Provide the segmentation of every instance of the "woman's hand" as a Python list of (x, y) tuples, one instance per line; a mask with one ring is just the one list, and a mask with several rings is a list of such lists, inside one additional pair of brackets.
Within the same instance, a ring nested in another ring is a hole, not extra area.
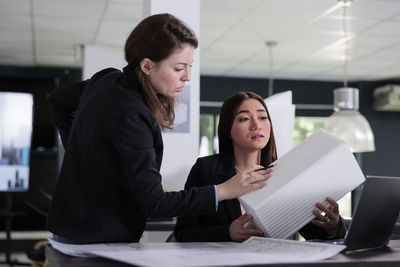
[(316, 203), (316, 207), (320, 210), (326, 214), (322, 215), (320, 211), (316, 210), (313, 211), (313, 213), (316, 217), (316, 219), (312, 220), (313, 224), (325, 229), (328, 231), (332, 231), (338, 229), (340, 224), (339, 207), (338, 203), (333, 199), (329, 197), (325, 198), (330, 204), (329, 208), (320, 203)]
[(265, 170), (259, 170), (263, 168), (261, 165), (256, 165), (246, 170), (239, 172), (229, 180), (221, 184), (217, 185), (218, 201), (222, 201), (228, 199), (233, 199), (251, 191), (261, 188), (265, 186), (264, 182), (272, 176), (272, 167)]
[(238, 242), (242, 242), (246, 240), (252, 236), (264, 236), (264, 234), (261, 230), (254, 228), (245, 228), (245, 224), (251, 221), (253, 217), (252, 216), (248, 214), (244, 214), (232, 222), (229, 228), (229, 233), (232, 240), (233, 241)]

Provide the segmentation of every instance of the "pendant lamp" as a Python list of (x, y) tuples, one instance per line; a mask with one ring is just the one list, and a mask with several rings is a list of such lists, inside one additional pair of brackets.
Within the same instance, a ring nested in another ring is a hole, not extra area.
[(349, 145), (353, 153), (375, 151), (374, 136), (371, 128), (365, 117), (358, 111), (359, 105), (359, 92), (357, 88), (345, 87), (335, 89), (333, 93), (334, 95), (334, 113), (329, 117), (324, 126), (324, 129), (330, 132), (339, 138), (347, 142)]
[(348, 143), (353, 153), (375, 151), (374, 136), (371, 128), (365, 117), (358, 111), (359, 105), (359, 92), (357, 88), (347, 87), (347, 71), (349, 39), (346, 24), (347, 19), (346, 10), (351, 4), (352, 0), (338, 0), (341, 2), (343, 9), (343, 27), (345, 46), (345, 57), (343, 75), (343, 81), (344, 87), (335, 89), (333, 92), (334, 98), (334, 112), (327, 120), (323, 128)]

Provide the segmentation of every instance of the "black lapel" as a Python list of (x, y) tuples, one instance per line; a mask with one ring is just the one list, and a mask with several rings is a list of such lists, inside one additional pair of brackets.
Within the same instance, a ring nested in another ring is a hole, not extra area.
[[(228, 180), (235, 175), (236, 175), (236, 171), (234, 165), (234, 159), (232, 154), (227, 153), (225, 154), (219, 154), (219, 159), (218, 164), (216, 170), (216, 174), (219, 180), (219, 183), (222, 183)], [(225, 207), (232, 220), (233, 220), (240, 216), (241, 215), (241, 211), (240, 204), (238, 199), (233, 199), (231, 200), (226, 200), (219, 203), (219, 205), (221, 205)]]

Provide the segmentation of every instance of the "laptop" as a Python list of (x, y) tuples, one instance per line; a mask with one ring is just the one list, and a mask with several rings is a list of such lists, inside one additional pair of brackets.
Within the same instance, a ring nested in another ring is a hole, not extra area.
[(313, 241), (339, 245), (346, 245), (344, 252), (348, 253), (380, 248), (387, 246), (389, 242), (400, 211), (400, 177), (376, 176), (366, 176), (366, 180), (363, 185), (362, 193), (354, 212), (351, 224), (349, 228), (345, 239), (323, 240), (309, 240)]
[(345, 252), (349, 252), (380, 248), (388, 245), (400, 211), (400, 177), (376, 176), (366, 176), (366, 180), (363, 186), (362, 194), (354, 212), (352, 221), (344, 242), (346, 246)]

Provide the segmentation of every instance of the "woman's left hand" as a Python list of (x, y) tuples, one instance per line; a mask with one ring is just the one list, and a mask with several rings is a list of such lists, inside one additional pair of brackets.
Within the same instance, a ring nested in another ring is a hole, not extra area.
[[(313, 213), (316, 217), (312, 222), (313, 224), (325, 229), (329, 231), (338, 228), (340, 221), (339, 210), (339, 206), (337, 202), (333, 199), (329, 197), (325, 198), (330, 204), (329, 208), (320, 203), (316, 203), (316, 207), (320, 210), (314, 210)], [(325, 213), (323, 216), (321, 213), (321, 211)]]

